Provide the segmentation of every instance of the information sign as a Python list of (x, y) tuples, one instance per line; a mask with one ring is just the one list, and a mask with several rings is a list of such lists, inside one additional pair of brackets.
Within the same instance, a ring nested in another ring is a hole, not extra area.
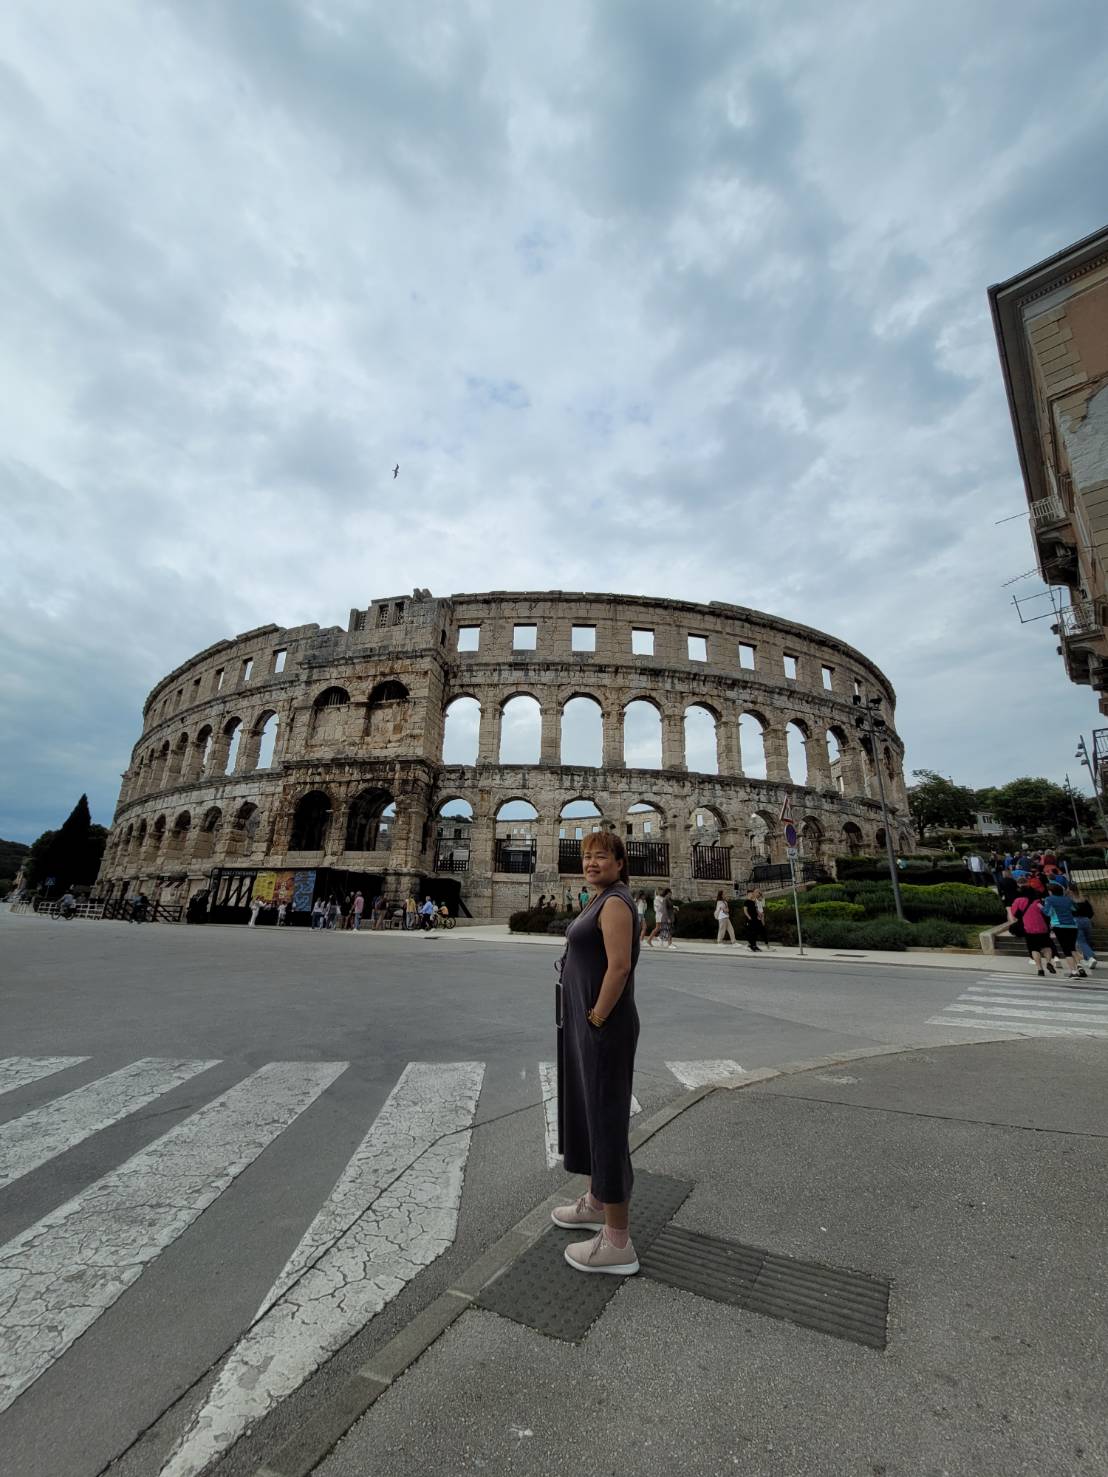
[(788, 846), (786, 850), (788, 860), (793, 861), (797, 860), (799, 856), (799, 848), (795, 846)]

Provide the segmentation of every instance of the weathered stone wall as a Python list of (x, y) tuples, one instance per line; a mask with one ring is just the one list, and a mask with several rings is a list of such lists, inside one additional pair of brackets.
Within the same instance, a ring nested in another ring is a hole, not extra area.
[[(732, 881), (747, 877), (752, 860), (784, 858), (780, 808), (789, 796), (805, 856), (825, 860), (850, 849), (876, 847), (881, 824), (875, 763), (880, 762), (898, 844), (909, 839), (901, 744), (893, 726), (895, 694), (883, 674), (858, 651), (823, 633), (740, 607), (561, 592), (433, 597), (421, 592), (351, 611), (349, 630), (264, 626), (201, 652), (156, 685), (145, 704), (143, 730), (125, 774), (100, 879), (105, 887), (144, 886), (182, 900), (203, 885), (212, 867), (336, 868), (385, 874), (394, 893), (435, 874), (437, 814), (446, 801), (463, 800), (472, 807), (469, 871), (460, 874), (463, 898), (475, 916), (502, 916), (528, 899), (528, 878), (494, 871), (497, 812), (507, 800), (524, 799), (535, 807), (536, 864), (530, 894), (563, 892), (576, 878), (559, 872), (559, 830), (572, 838), (574, 822), (560, 818), (568, 801), (591, 800), (602, 823), (642, 840), (642, 813), (627, 815), (632, 805), (650, 804), (658, 814), (650, 839), (669, 845), (668, 882), (679, 896), (713, 896), (722, 879), (693, 876), (693, 846), (705, 839), (730, 850)], [(603, 717), (600, 767), (561, 764), (560, 725), (564, 704), (576, 696), (595, 700)], [(503, 706), (519, 694), (534, 698), (542, 710), (534, 764), (500, 763)], [(661, 716), (661, 768), (627, 768), (623, 752), (624, 710), (636, 699), (650, 703)], [(475, 764), (443, 764), (444, 714), (459, 697), (475, 698), (482, 709)], [(715, 720), (718, 773), (690, 772), (685, 765), (685, 710), (695, 704)], [(876, 756), (866, 752), (855, 726), (854, 693), (880, 698), (888, 729)], [(294, 850), (297, 803), (318, 792), (324, 817), (318, 845)], [(370, 813), (395, 803), (386, 852), (357, 828), (355, 802), (368, 794)], [(752, 715), (764, 729), (765, 776), (752, 775), (739, 741), (742, 714)], [(791, 721), (806, 735), (807, 783), (790, 779), (785, 731)], [(632, 630), (653, 632), (653, 656), (632, 654)], [(535, 650), (514, 649), (514, 627), (536, 626)], [(572, 650), (572, 627), (593, 628), (594, 650)], [(459, 651), (459, 630), (479, 628), (477, 651)], [(740, 642), (756, 651), (753, 671), (739, 666)], [(689, 637), (704, 641), (703, 660), (691, 659)], [(827, 732), (835, 733), (842, 758), (830, 761)], [(795, 678), (785, 677), (785, 657), (795, 660)], [(263, 752), (277, 722), (272, 758)]]

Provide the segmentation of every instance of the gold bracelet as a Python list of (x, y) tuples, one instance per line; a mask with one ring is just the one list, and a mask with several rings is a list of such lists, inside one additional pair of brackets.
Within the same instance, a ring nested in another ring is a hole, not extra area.
[(588, 1022), (595, 1027), (603, 1027), (606, 1022), (606, 1018), (596, 1018), (595, 1009), (590, 1009), (586, 1017)]

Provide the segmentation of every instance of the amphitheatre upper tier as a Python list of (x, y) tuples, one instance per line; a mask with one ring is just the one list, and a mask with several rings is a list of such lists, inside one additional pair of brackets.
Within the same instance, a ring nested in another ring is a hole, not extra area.
[[(553, 888), (566, 873), (566, 807), (591, 801), (600, 820), (640, 839), (648, 806), (656, 815), (649, 845), (666, 847), (666, 873), (675, 889), (703, 893), (693, 852), (706, 841), (731, 853), (729, 878), (738, 881), (752, 858), (781, 855), (780, 808), (788, 794), (810, 858), (875, 844), (880, 823), (875, 766), (879, 763), (899, 840), (908, 823), (893, 686), (866, 655), (827, 633), (744, 607), (593, 593), (497, 591), (437, 598), (417, 590), (351, 610), (347, 628), (265, 626), (215, 644), (172, 671), (152, 689), (123, 785), (101, 877), (114, 883), (169, 882), (187, 895), (216, 867), (296, 869), (325, 867), (383, 877), (386, 890), (402, 890), (440, 874), (442, 811), (467, 819), (467, 865), (449, 862), (474, 913), (499, 915), (519, 894), (521, 879), (504, 870), (505, 802), (526, 801), (538, 813), (519, 830), (534, 843), (527, 886)], [(855, 698), (879, 699), (886, 728), (876, 753), (855, 729)], [(580, 743), (594, 733), (594, 749), (583, 759)]]

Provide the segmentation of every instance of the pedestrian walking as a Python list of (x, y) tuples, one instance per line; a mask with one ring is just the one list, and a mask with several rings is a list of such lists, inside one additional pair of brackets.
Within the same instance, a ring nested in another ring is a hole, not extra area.
[(1011, 908), (1020, 890), (1020, 884), (1013, 876), (1010, 869), (1006, 867), (1002, 871), (998, 889), (1001, 898), (1004, 903), (1009, 921), (1011, 918)]
[(1077, 947), (1083, 958), (1085, 966), (1090, 970), (1095, 969), (1098, 962), (1094, 951), (1092, 937), (1093, 908), (1090, 900), (1082, 895), (1079, 886), (1073, 882), (1070, 891), (1073, 902), (1075, 921), (1077, 932)]
[(250, 917), (248, 926), (252, 927), (256, 925), (259, 912), (261, 911), (262, 905), (261, 899), (257, 898), (253, 898), (250, 903)]
[(592, 832), (582, 845), (582, 866), (594, 894), (592, 902), (567, 928), (565, 952), (560, 960), (562, 1029), (559, 1033), (560, 1096), (559, 1109), (565, 1170), (589, 1176), (588, 1189), (575, 1203), (557, 1207), (552, 1213), (553, 1223), (572, 1230), (587, 1229), (597, 1234), (565, 1248), (568, 1265), (581, 1272), (625, 1276), (638, 1272), (639, 1262), (630, 1236), (629, 1209), (633, 1180), (628, 1134), (639, 1019), (634, 1000), (634, 974), (640, 948), (635, 905), (629, 888), (625, 846), (615, 832)]
[(1050, 926), (1044, 914), (1041, 901), (1035, 890), (1024, 886), (1013, 905), (1010, 932), (1023, 937), (1028, 954), (1041, 978), (1048, 972), (1055, 975), (1049, 932)]
[(1069, 962), (1069, 978), (1087, 978), (1086, 972), (1076, 954), (1076, 943), (1078, 933), (1074, 901), (1059, 884), (1053, 884), (1041, 905), (1044, 916), (1048, 919), (1062, 959)]
[(750, 952), (760, 952), (757, 945), (757, 941), (763, 926), (759, 918), (758, 901), (754, 894), (755, 890), (751, 887), (747, 889), (743, 900), (744, 922), (743, 932), (746, 943)]
[(332, 898), (328, 908), (328, 921), (327, 925), (329, 929), (333, 930), (337, 929), (341, 914), (341, 908), (338, 901)]
[(654, 927), (648, 935), (646, 940), (648, 947), (654, 947), (655, 941), (661, 934), (665, 920), (665, 903), (662, 890), (659, 886), (655, 891), (652, 902), (652, 907), (654, 919)]
[(417, 928), (417, 904), (413, 893), (410, 890), (403, 907), (405, 907), (404, 926), (408, 931)]
[(714, 915), (718, 925), (717, 936), (717, 944), (722, 944), (727, 934), (729, 943), (736, 944), (736, 938), (730, 915), (729, 906), (724, 893), (721, 889), (717, 894)]
[(419, 908), (420, 926), (422, 930), (429, 933), (432, 928), (432, 921), (437, 906), (429, 895)]
[(280, 901), (277, 907), (277, 927), (286, 926), (287, 914), (287, 905), (284, 901)]
[(365, 904), (364, 896), (359, 889), (355, 894), (353, 902), (353, 926), (355, 931), (360, 931), (361, 927)]
[(646, 927), (647, 899), (645, 893), (641, 891), (636, 896), (635, 904), (638, 921), (638, 927), (640, 940), (646, 937)]
[(589, 899), (589, 892), (587, 887), (583, 885), (578, 895), (578, 902), (579, 912), (583, 912), (588, 905)]
[(312, 926), (313, 930), (319, 930), (323, 928), (326, 920), (325, 905), (322, 900), (317, 898), (313, 903), (312, 910)]

